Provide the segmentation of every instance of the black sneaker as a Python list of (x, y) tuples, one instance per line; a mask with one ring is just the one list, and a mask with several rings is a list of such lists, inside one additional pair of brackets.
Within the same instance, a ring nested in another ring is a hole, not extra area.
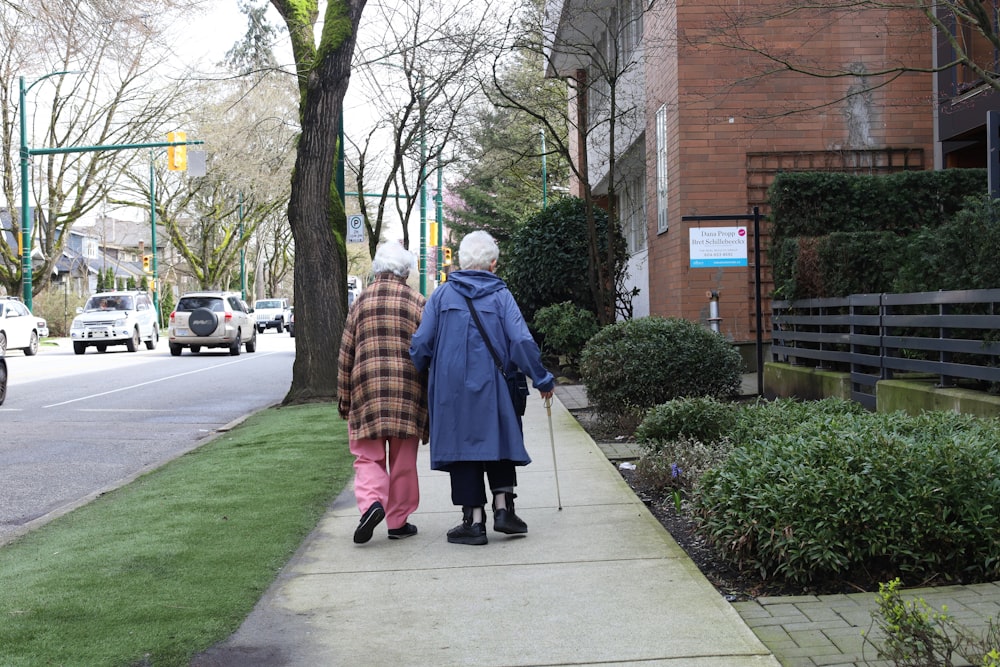
[(484, 545), (488, 543), (485, 526), (485, 522), (475, 523), (468, 523), (464, 522), (447, 532), (447, 541), (451, 543), (471, 545)]
[(416, 526), (407, 522), (402, 527), (394, 529), (388, 529), (388, 538), (394, 540), (403, 539), (417, 534), (418, 530)]
[(528, 528), (525, 522), (518, 517), (512, 510), (504, 509), (495, 510), (494, 517), (494, 530), (501, 533), (510, 534), (524, 534), (528, 532)]
[(376, 500), (361, 517), (359, 525), (354, 534), (353, 541), (357, 544), (367, 543), (372, 537), (374, 529), (385, 518), (385, 512), (381, 503)]

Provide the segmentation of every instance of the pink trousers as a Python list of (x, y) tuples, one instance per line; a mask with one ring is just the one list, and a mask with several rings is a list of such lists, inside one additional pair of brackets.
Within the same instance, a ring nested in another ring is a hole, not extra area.
[(355, 475), (354, 488), (359, 510), (363, 513), (376, 501), (381, 502), (386, 512), (386, 522), (389, 529), (401, 528), (406, 524), (409, 516), (417, 509), (419, 502), (419, 489), (416, 463), (419, 438), (390, 438), (386, 439), (349, 439), (350, 452), (356, 457), (354, 464)]

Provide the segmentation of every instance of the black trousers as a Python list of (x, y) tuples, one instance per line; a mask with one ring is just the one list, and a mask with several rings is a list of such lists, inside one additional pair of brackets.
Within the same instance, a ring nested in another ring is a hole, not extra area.
[(512, 491), (516, 484), (516, 471), (514, 463), (508, 459), (498, 461), (468, 461), (451, 463), (448, 467), (451, 484), (452, 503), (459, 506), (481, 507), (486, 505), (487, 499), (484, 481), (484, 473), (488, 480), (491, 491)]

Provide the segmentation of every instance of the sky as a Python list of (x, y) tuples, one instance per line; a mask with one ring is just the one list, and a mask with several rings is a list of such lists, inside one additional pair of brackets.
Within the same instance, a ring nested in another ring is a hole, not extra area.
[[(246, 30), (246, 18), (240, 11), (236, 0), (212, 0), (206, 4), (207, 12), (193, 16), (184, 31), (178, 51), (186, 64), (204, 63), (206, 71), (214, 63), (220, 62), (234, 43), (242, 38)], [(346, 125), (349, 133), (351, 127), (361, 128), (359, 132), (364, 131), (365, 123), (376, 115), (367, 101), (359, 94), (359, 86), (355, 85), (356, 78), (352, 78), (352, 85), (345, 100)], [(387, 212), (383, 235), (390, 240), (401, 240), (403, 226), (394, 212), (394, 203), (390, 202), (386, 208)], [(412, 250), (416, 251), (420, 232), (419, 207), (410, 219), (409, 230)], [(283, 51), (280, 46), (276, 54), (280, 62), (292, 62), (291, 50), (286, 41)], [(429, 222), (434, 220), (433, 191), (429, 186), (427, 218)], [(268, 16), (273, 24), (283, 27), (283, 21), (275, 9), (270, 7)], [(357, 200), (348, 202), (348, 213), (357, 213)], [(362, 16), (361, 31), (366, 27)]]

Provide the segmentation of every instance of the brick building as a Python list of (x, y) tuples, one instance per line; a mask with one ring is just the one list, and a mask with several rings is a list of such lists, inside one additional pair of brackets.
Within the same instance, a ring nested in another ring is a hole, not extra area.
[[(631, 282), (642, 291), (634, 315), (652, 314), (708, 321), (710, 291), (718, 293), (722, 333), (740, 345), (756, 340), (755, 275), (752, 222), (684, 220), (694, 216), (747, 216), (756, 206), (766, 214), (766, 190), (778, 171), (819, 170), (877, 173), (940, 167), (940, 153), (935, 160), (934, 78), (931, 74), (890, 72), (878, 77), (858, 76), (904, 67), (931, 68), (933, 36), (930, 25), (923, 15), (902, 9), (808, 10), (785, 2), (699, 3), (634, 0), (549, 0), (546, 5), (547, 75), (570, 80), (570, 119), (585, 129), (591, 189), (606, 204), (612, 191), (630, 250)], [(744, 267), (691, 268), (689, 245), (691, 228), (747, 226), (748, 264)], [(769, 328), (768, 299), (771, 289), (766, 222), (761, 228), (763, 337)], [(582, 194), (582, 184), (573, 184), (574, 193)]]

